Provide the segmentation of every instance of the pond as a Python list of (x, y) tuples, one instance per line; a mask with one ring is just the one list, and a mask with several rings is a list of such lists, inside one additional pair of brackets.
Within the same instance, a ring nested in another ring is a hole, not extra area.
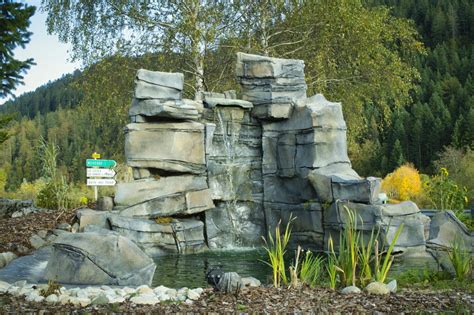
[(160, 285), (175, 288), (187, 287), (191, 288), (208, 286), (205, 278), (206, 272), (209, 268), (220, 266), (226, 272), (236, 271), (240, 276), (245, 277), (251, 276), (257, 278), (263, 283), (269, 283), (271, 278), (271, 268), (261, 261), (266, 259), (265, 251), (252, 249), (238, 250), (227, 251), (223, 250), (206, 252), (197, 254), (179, 255), (169, 255), (156, 258), (155, 262), (157, 266), (152, 284), (153, 288)]

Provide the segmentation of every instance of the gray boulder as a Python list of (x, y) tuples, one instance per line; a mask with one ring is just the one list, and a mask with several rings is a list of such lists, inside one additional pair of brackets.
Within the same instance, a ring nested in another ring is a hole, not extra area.
[(156, 117), (161, 118), (184, 120), (195, 120), (199, 117), (199, 113), (194, 101), (186, 100), (171, 100), (149, 99), (134, 99), (129, 110), (129, 116), (136, 116), (138, 115), (143, 116), (147, 119)]
[(170, 99), (177, 100), (181, 99), (184, 81), (184, 75), (181, 73), (170, 73), (146, 70), (144, 69), (137, 70), (135, 93), (135, 97), (139, 99)]
[(461, 242), (468, 249), (473, 252), (474, 239), (465, 226), (455, 215), (452, 211), (441, 211), (432, 217), (430, 226), (428, 243), (430, 247), (451, 248), (455, 241)]
[(60, 235), (53, 245), (53, 252), (46, 267), (45, 276), (46, 279), (54, 279), (60, 283), (97, 285), (102, 284), (107, 285), (136, 286), (144, 284), (150, 285), (156, 268), (155, 263), (131, 241), (121, 236), (110, 234), (88, 233), (80, 233), (76, 234), (66, 234)]
[(158, 256), (169, 253), (192, 253), (201, 251), (206, 249), (204, 238), (204, 225), (201, 221), (189, 219), (174, 219), (169, 223), (163, 223), (159, 224), (152, 220), (129, 218), (121, 216), (110, 216), (109, 220), (113, 231), (133, 241), (149, 256)]
[(201, 212), (215, 207), (211, 197), (211, 191), (207, 188), (206, 178), (190, 175), (178, 176), (163, 177), (157, 180), (151, 179), (147, 179), (126, 183), (121, 183), (116, 186), (115, 204), (121, 207), (121, 215), (131, 217), (151, 218), (181, 214), (192, 214)]
[(86, 226), (91, 225), (95, 225), (102, 228), (106, 229), (110, 229), (110, 227), (107, 220), (109, 213), (108, 211), (98, 211), (86, 208), (77, 210), (76, 215), (79, 221), (79, 231), (83, 231)]
[(9, 264), (10, 262), (16, 258), (18, 256), (11, 252), (3, 252), (5, 253), (0, 253), (0, 268), (2, 268)]
[(164, 122), (159, 124), (145, 123), (135, 123), (127, 125), (125, 137), (125, 154), (128, 166), (142, 168), (154, 168), (174, 172), (183, 172), (200, 174), (205, 171), (204, 124), (193, 122), (184, 122), (178, 123)]

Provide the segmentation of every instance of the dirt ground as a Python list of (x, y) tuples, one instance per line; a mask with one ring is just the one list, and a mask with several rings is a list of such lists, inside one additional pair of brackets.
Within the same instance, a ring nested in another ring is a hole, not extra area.
[(142, 306), (134, 305), (129, 302), (119, 305), (91, 306), (84, 308), (79, 308), (68, 305), (58, 305), (26, 302), (23, 298), (15, 298), (5, 295), (0, 295), (0, 313), (5, 314), (28, 313), (48, 314), (59, 313), (83, 314), (126, 313), (132, 313), (136, 314), (149, 313), (155, 314), (174, 313), (188, 314), (193, 313), (205, 314), (240, 313), (317, 313), (327, 314), (348, 313), (389, 314), (414, 313), (439, 313), (472, 314), (474, 310), (473, 306), (474, 296), (466, 293), (453, 291), (437, 292), (425, 292), (405, 291), (384, 296), (376, 296), (364, 294), (352, 295), (344, 295), (332, 290), (321, 288), (305, 288), (297, 290), (266, 288), (243, 289), (238, 295), (226, 295), (214, 292), (210, 289), (206, 289), (199, 300), (195, 301), (190, 305), (183, 303), (179, 304), (165, 303), (153, 306)]

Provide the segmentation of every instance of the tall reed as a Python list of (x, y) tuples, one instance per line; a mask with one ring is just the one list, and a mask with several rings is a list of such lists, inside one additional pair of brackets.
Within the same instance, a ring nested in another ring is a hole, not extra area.
[(472, 261), (470, 250), (467, 248), (462, 240), (458, 238), (455, 238), (451, 245), (451, 249), (448, 253), (449, 257), (454, 269), (456, 278), (458, 281), (462, 281), (470, 274)]
[(285, 257), (286, 250), (291, 234), (291, 225), (294, 219), (291, 214), (283, 235), (281, 232), (281, 219), (275, 228), (275, 237), (269, 230), (268, 236), (268, 240), (262, 237), (265, 243), (264, 248), (268, 256), (269, 262), (264, 262), (272, 268), (273, 276), (273, 283), (274, 287), (278, 288), (283, 284), (288, 284), (288, 279), (286, 274), (284, 257)]
[[(379, 253), (379, 247), (378, 240), (374, 240), (375, 260), (375, 280), (379, 282), (385, 282), (387, 276), (393, 262), (394, 258), (391, 254), (398, 238), (402, 231), (405, 224), (400, 224), (395, 233), (391, 243), (386, 253)], [(383, 258), (383, 262), (381, 266), (381, 264)]]

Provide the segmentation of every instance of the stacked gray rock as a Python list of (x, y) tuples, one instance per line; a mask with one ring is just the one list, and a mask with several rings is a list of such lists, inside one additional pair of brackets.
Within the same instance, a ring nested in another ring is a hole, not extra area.
[(209, 186), (216, 207), (205, 212), (205, 219), (208, 244), (210, 248), (254, 246), (260, 243), (260, 236), (265, 233), (265, 221), (262, 202), (263, 198), (263, 188), (261, 168), (261, 126), (257, 119), (250, 116), (253, 106), (250, 102), (236, 99), (233, 90), (222, 93), (205, 93), (204, 98), (205, 109), (203, 113), (203, 119), (206, 123), (206, 162)]
[[(206, 181), (205, 138), (205, 125), (201, 122), (197, 121), (203, 109), (202, 102), (182, 99), (184, 76), (180, 73), (172, 73), (158, 72), (140, 69), (137, 73), (134, 99), (129, 112), (132, 123), (125, 128), (125, 153), (127, 164), (133, 168), (134, 181), (117, 184), (114, 202), (118, 214), (108, 217), (111, 229), (131, 239), (148, 254), (153, 256), (169, 252), (194, 252), (205, 248), (203, 223), (195, 215), (214, 207), (210, 190)], [(185, 220), (175, 219), (164, 220), (165, 223), (157, 223), (155, 219), (170, 216), (186, 216)]]

